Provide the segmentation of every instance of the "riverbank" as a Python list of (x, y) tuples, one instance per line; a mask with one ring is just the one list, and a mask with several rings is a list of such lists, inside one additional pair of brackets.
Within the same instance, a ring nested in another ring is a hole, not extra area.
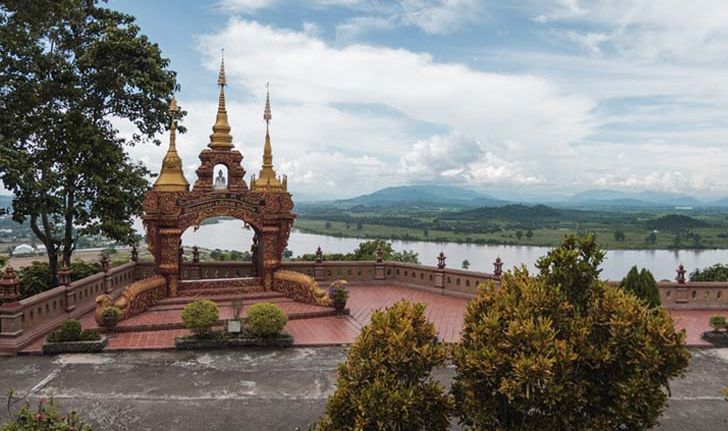
[[(401, 226), (350, 223), (299, 218), (295, 224), (295, 228), (305, 233), (345, 238), (357, 238), (431, 242), (507, 246), (555, 247), (561, 243), (565, 235), (576, 234), (582, 231), (565, 228), (508, 229), (495, 232), (466, 232), (424, 229)], [(696, 233), (702, 238), (698, 243), (692, 242), (675, 241), (675, 235), (668, 232), (656, 232), (654, 242), (645, 240), (652, 232), (642, 229), (619, 230), (619, 241), (615, 237), (615, 230), (606, 228), (590, 229), (589, 232), (595, 234), (600, 245), (607, 250), (697, 250), (728, 249), (728, 236), (722, 237), (724, 229), (712, 227), (696, 229)]]

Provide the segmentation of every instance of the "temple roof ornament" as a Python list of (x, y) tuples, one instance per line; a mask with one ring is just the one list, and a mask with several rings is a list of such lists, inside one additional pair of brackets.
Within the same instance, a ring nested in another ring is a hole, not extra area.
[(210, 142), (207, 146), (214, 150), (229, 150), (233, 148), (232, 139), (230, 132), (231, 129), (228, 122), (225, 100), (224, 88), (226, 84), (226, 81), (224, 65), (224, 53), (223, 51), (218, 79), (218, 84), (220, 87), (220, 91), (218, 104), (218, 108), (216, 116), (216, 121), (212, 128), (213, 132), (210, 136)]
[(270, 99), (269, 84), (266, 84), (267, 90), (266, 100), (263, 118), (266, 123), (266, 132), (263, 157), (263, 163), (257, 179), (254, 175), (251, 179), (251, 190), (261, 192), (287, 192), (287, 180), (286, 176), (278, 177), (273, 167), (273, 162), (272, 149), (269, 131), (269, 124), (272, 118), (270, 103)]
[(154, 185), (154, 190), (165, 192), (189, 191), (189, 184), (184, 175), (183, 172), (181, 159), (176, 149), (176, 117), (180, 109), (177, 104), (176, 100), (173, 96), (169, 106), (170, 118), (170, 137), (168, 150), (163, 160), (161, 172)]

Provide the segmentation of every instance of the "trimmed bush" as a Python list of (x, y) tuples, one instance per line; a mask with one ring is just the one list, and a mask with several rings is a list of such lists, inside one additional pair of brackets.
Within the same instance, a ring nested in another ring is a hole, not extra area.
[(455, 348), (454, 361), (457, 370), (451, 390), (461, 423), (471, 429), (524, 431), (529, 430), (642, 430), (654, 427), (667, 402), (669, 380), (684, 374), (689, 359), (684, 332), (676, 333), (667, 309), (651, 308), (634, 296), (598, 280), (603, 252), (595, 245), (593, 237), (569, 237), (563, 246), (551, 251), (536, 264), (542, 273), (533, 278), (525, 268), (503, 275), (499, 287), (491, 282), (479, 288), (477, 296), (468, 304), (461, 344)]
[(251, 335), (255, 337), (259, 337), (263, 338), (276, 336), (281, 333), (288, 320), (287, 315), (276, 305), (268, 303), (259, 303), (251, 306), (248, 311), (248, 330)]
[(59, 337), (58, 341), (64, 342), (65, 341), (79, 341), (81, 336), (82, 330), (80, 321), (74, 319), (70, 319), (62, 322), (59, 332)]
[(183, 325), (195, 335), (199, 337), (204, 337), (210, 335), (212, 327), (217, 324), (219, 317), (219, 313), (217, 305), (213, 301), (207, 300), (197, 300), (185, 306), (181, 314)]
[(709, 325), (712, 327), (715, 332), (719, 332), (722, 330), (728, 329), (728, 323), (725, 316), (719, 315), (715, 315), (710, 317), (709, 321)]
[(660, 305), (659, 288), (658, 290), (657, 284), (651, 272), (644, 268), (640, 271), (634, 265), (630, 270), (625, 278), (621, 282), (619, 286), (622, 290), (633, 293), (638, 298), (644, 302), (650, 307), (656, 307)]
[(86, 329), (81, 332), (79, 339), (79, 341), (97, 341), (101, 339), (101, 335), (99, 331), (96, 329)]
[(352, 347), (346, 363), (340, 365), (338, 370), (337, 389), (327, 402), (324, 415), (317, 426), (318, 431), (360, 430), (447, 430), (449, 425), (450, 402), (443, 387), (430, 376), (432, 368), (443, 364), (447, 356), (444, 346), (437, 343), (435, 327), (424, 315), (425, 305), (401, 301), (382, 311), (376, 311), (372, 314), (371, 323), (364, 328)]

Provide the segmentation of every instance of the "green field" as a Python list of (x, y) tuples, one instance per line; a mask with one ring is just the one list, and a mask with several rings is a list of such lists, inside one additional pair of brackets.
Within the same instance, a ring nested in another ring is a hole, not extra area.
[(465, 210), (451, 209), (389, 208), (360, 208), (346, 209), (321, 206), (303, 208), (294, 226), (303, 232), (335, 236), (392, 239), (516, 245), (553, 246), (559, 244), (565, 235), (577, 233), (594, 233), (603, 247), (610, 249), (683, 249), (728, 248), (728, 213), (717, 212), (623, 211), (587, 211), (536, 206), (512, 205), (498, 208), (481, 208)]

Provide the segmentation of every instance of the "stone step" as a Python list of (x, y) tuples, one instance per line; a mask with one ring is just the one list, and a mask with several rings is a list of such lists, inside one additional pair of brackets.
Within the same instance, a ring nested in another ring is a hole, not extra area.
[[(178, 310), (169, 310), (153, 311), (149, 310), (144, 313), (144, 318), (131, 318), (127, 321), (123, 321), (115, 328), (115, 332), (141, 332), (158, 331), (184, 328)], [(285, 310), (289, 320), (305, 319), (336, 316), (336, 311), (332, 308), (320, 307), (316, 307), (305, 310)], [(216, 322), (219, 330), (225, 323), (225, 314)], [(349, 310), (345, 309), (344, 314), (349, 315)], [(176, 312), (174, 316), (169, 315)], [(247, 316), (242, 316), (244, 320)]]
[[(265, 296), (249, 297), (245, 298), (241, 296), (223, 297), (216, 297), (204, 298), (211, 300), (217, 304), (219, 308), (228, 307), (232, 307), (232, 302), (236, 300), (242, 300), (244, 306), (250, 305), (261, 302), (279, 304), (283, 303), (294, 302), (292, 299), (284, 296), (271, 296)], [(181, 298), (169, 298), (174, 301), (168, 301), (164, 303), (159, 302), (147, 310), (149, 311), (174, 310), (181, 310), (188, 304), (196, 300), (202, 299), (200, 297), (185, 297)]]
[(234, 300), (242, 300), (245, 304), (246, 302), (260, 299), (288, 298), (280, 292), (270, 291), (241, 293), (233, 290), (229, 293), (214, 295), (187, 295), (188, 291), (180, 290), (177, 297), (166, 298), (158, 301), (154, 306), (173, 304), (186, 304), (193, 301), (205, 298), (206, 299), (210, 299), (216, 302), (231, 302)]
[(260, 293), (264, 293), (262, 286), (248, 286), (244, 287), (232, 286), (226, 287), (202, 288), (183, 288), (178, 290), (178, 297), (205, 297), (237, 295), (239, 296), (249, 294)]

